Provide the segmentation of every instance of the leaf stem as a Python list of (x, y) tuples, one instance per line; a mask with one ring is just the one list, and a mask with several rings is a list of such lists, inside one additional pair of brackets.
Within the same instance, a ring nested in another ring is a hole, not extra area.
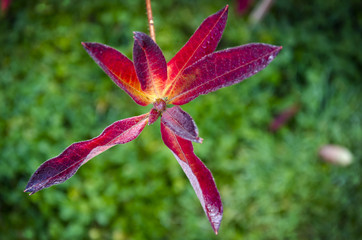
[(156, 42), (155, 33), (154, 23), (152, 13), (151, 0), (146, 0), (146, 5), (148, 21), (149, 26), (150, 36), (153, 40), (155, 42)]

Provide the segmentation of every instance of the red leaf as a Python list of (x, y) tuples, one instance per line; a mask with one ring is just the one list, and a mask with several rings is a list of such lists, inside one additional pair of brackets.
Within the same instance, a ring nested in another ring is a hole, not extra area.
[(134, 32), (134, 39), (135, 39), (133, 51), (133, 58), (137, 75), (140, 82), (142, 90), (153, 92), (159, 99), (166, 83), (167, 77), (167, 67), (165, 59), (161, 50), (158, 46), (147, 34), (139, 32)]
[(203, 139), (199, 137), (198, 129), (195, 123), (190, 115), (184, 111), (178, 106), (175, 106), (171, 108), (167, 108), (162, 114), (162, 115), (161, 119), (162, 123), (172, 130), (175, 134), (182, 138), (192, 141), (200, 143), (202, 143)]
[(3, 13), (7, 11), (8, 7), (10, 6), (11, 0), (1, 0), (1, 9)]
[(213, 177), (211, 173), (198, 157), (193, 153), (193, 147), (191, 142), (177, 136), (172, 130), (161, 123), (161, 130), (162, 138), (167, 147), (171, 150), (188, 178), (208, 218), (215, 233), (217, 234), (222, 219), (223, 211), (222, 202)]
[(138, 137), (138, 136), (146, 125), (148, 118), (148, 114), (138, 116), (118, 121), (109, 126), (97, 137), (87, 141), (74, 143), (68, 147), (65, 151), (58, 156), (47, 161), (42, 164), (31, 177), (26, 187), (25, 192), (30, 192), (30, 195), (40, 190), (65, 181), (75, 174), (78, 168), (94, 157), (113, 146), (117, 144), (123, 144), (133, 140)]
[(299, 105), (294, 105), (284, 110), (282, 113), (278, 114), (272, 122), (269, 127), (270, 131), (275, 132), (294, 116), (299, 110)]
[(223, 9), (205, 19), (188, 41), (170, 61), (167, 65), (168, 69), (169, 78), (167, 82), (167, 87), (171, 87), (164, 92), (172, 92), (174, 88), (174, 82), (177, 81), (184, 69), (203, 57), (208, 54), (213, 52), (216, 48), (221, 38), (224, 29), (226, 24), (228, 13), (228, 4)]
[(152, 108), (150, 112), (149, 118), (148, 125), (152, 125), (159, 117), (160, 116), (160, 112), (153, 108)]
[(274, 59), (281, 49), (282, 47), (258, 43), (253, 43), (213, 53), (206, 56), (186, 69), (175, 87), (178, 91), (169, 95), (169, 103), (177, 105), (182, 105), (194, 99), (200, 95), (215, 91), (218, 89), (238, 83), (262, 70)]
[(218, 233), (223, 213), (223, 208), (219, 193), (211, 173), (193, 151), (192, 141), (203, 142), (199, 136), (197, 127), (190, 115), (177, 106), (167, 109), (167, 104), (182, 105), (199, 96), (239, 82), (265, 68), (275, 57), (282, 48), (265, 44), (250, 44), (213, 53), (219, 42), (225, 27), (228, 13), (228, 6), (227, 6), (205, 20), (178, 53), (167, 64), (160, 48), (149, 36), (143, 33), (135, 32), (133, 54), (134, 63), (118, 51), (106, 45), (95, 43), (82, 43), (88, 53), (116, 84), (128, 93), (136, 103), (144, 106), (153, 103), (150, 113), (116, 122), (105, 129), (102, 134), (91, 140), (75, 143), (70, 146), (58, 156), (47, 161), (40, 166), (30, 179), (25, 191), (32, 194), (42, 189), (65, 181), (75, 174), (78, 168), (97, 155), (115, 145), (125, 143), (137, 138), (147, 123), (152, 124), (161, 116), (161, 130), (162, 138), (167, 147), (172, 151), (189, 180), (216, 234)]
[(237, 9), (236, 9), (238, 14), (242, 15), (243, 14), (248, 10), (251, 3), (251, 0), (237, 0)]
[(132, 62), (125, 56), (121, 53), (115, 49), (103, 44), (95, 43), (82, 43), (85, 49), (88, 53), (94, 60), (105, 72), (120, 88), (127, 92), (136, 103), (140, 105), (145, 106), (152, 103), (152, 96), (148, 94), (141, 90), (141, 86), (139, 81), (137, 78), (134, 66)]

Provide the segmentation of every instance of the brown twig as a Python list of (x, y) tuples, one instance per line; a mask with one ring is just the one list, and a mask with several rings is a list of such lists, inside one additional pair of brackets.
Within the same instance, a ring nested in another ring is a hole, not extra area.
[(148, 21), (149, 26), (150, 36), (153, 40), (155, 42), (156, 42), (155, 33), (154, 23), (152, 14), (151, 1), (152, 0), (146, 0), (146, 5)]

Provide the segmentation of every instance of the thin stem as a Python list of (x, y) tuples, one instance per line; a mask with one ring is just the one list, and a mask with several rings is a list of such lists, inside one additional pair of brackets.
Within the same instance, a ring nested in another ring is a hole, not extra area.
[(150, 36), (153, 40), (155, 42), (156, 42), (155, 33), (153, 17), (152, 15), (151, 0), (146, 0), (146, 5), (148, 21), (149, 26)]

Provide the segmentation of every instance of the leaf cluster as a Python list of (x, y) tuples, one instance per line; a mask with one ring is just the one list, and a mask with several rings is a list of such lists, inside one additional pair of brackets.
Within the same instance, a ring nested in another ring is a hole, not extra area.
[[(131, 57), (132, 30), (147, 32), (145, 13), (142, 1), (30, 1), (14, 0), (6, 16), (0, 19), (0, 103), (0, 235), (12, 239), (215, 239), (191, 188), (167, 149), (161, 145), (158, 127), (148, 128), (136, 142), (102, 153), (102, 160), (92, 161), (68, 182), (30, 198), (21, 192), (33, 170), (45, 159), (58, 153), (74, 141), (92, 138), (115, 120), (143, 113), (143, 107), (138, 107), (96, 68), (90, 66), (88, 57), (80, 45), (81, 41), (106, 42)], [(303, 1), (275, 1), (263, 23), (251, 28), (244, 17), (237, 17), (232, 11), (219, 49), (254, 41), (284, 45), (278, 61), (252, 80), (196, 100), (183, 108), (199, 123), (199, 131), (205, 139), (201, 147), (195, 147), (195, 151), (213, 172), (226, 208), (220, 234), (221, 239), (358, 239), (362, 225), (361, 192), (361, 86), (360, 82), (362, 57), (359, 50), (361, 25), (358, 1), (343, 2), (318, 0), (308, 5)], [(169, 60), (193, 32), (203, 18), (223, 6), (227, 2), (185, 1), (157, 1), (153, 3), (158, 43)], [(354, 155), (354, 162), (350, 167), (340, 168), (319, 163), (316, 152), (319, 146), (326, 143), (337, 143), (348, 147)], [(300, 111), (275, 134), (268, 133), (268, 127), (274, 116), (295, 103), (300, 105)]]

